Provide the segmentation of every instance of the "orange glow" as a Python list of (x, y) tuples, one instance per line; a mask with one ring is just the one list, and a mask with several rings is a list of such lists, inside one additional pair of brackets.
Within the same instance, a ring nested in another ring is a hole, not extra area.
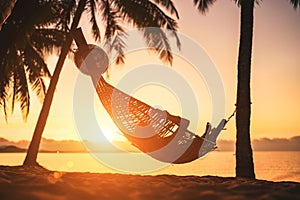
[[(252, 138), (270, 137), (268, 138), (284, 137), (289, 138), (300, 134), (300, 92), (300, 81), (299, 77), (300, 71), (299, 49), (300, 43), (299, 37), (300, 33), (299, 19), (300, 13), (294, 11), (287, 1), (263, 1), (261, 7), (257, 6), (255, 13), (255, 25), (252, 70), (252, 122), (251, 126)], [(236, 69), (239, 33), (239, 10), (233, 2), (227, 1), (218, 1), (205, 16), (199, 14), (197, 10), (192, 6), (192, 2), (175, 1), (181, 17), (179, 21), (180, 31), (197, 41), (207, 52), (217, 67), (222, 77), (226, 94), (226, 114), (230, 115), (234, 109), (236, 90)], [(78, 71), (71, 60), (67, 60), (61, 74), (49, 117), (43, 136), (47, 138), (52, 138), (57, 140), (66, 139), (80, 140), (74, 125), (72, 105), (74, 85)], [(15, 141), (26, 139), (30, 141), (41, 105), (32, 94), (32, 100), (28, 122), (23, 124), (21, 116), (17, 109), (13, 116), (9, 116), (7, 125), (2, 114), (0, 119), (0, 137)], [(167, 92), (155, 87), (145, 87), (135, 91), (134, 95), (147, 102), (162, 106), (175, 115), (181, 115), (181, 109), (171, 92), (167, 94), (167, 98), (159, 98), (161, 93)], [(109, 69), (109, 81), (112, 85), (116, 84), (121, 76), (125, 74), (134, 67), (150, 61), (161, 64), (157, 57), (148, 53), (143, 53), (137, 56), (137, 54), (127, 55), (126, 64), (122, 66), (115, 66)], [(118, 140), (124, 140), (101, 106), (98, 100), (95, 96), (94, 105), (95, 109), (100, 111), (96, 113), (98, 121), (104, 122), (104, 132), (109, 141)], [(205, 85), (203, 85), (203, 95), (198, 97), (201, 101), (198, 106), (205, 112), (196, 126), (200, 134), (204, 130), (206, 122), (211, 116), (211, 106), (209, 102), (209, 94), (205, 93)], [(193, 72), (184, 70), (187, 63), (175, 56), (173, 67), (181, 72), (183, 77), (192, 80), (196, 79)], [(235, 140), (235, 125), (233, 120), (227, 125), (227, 130), (221, 135), (221, 139)], [(56, 55), (48, 57), (48, 63), (52, 71), (57, 59)], [(87, 22), (82, 21), (83, 30), (90, 30), (85, 26), (89, 26)], [(90, 33), (85, 31), (88, 40), (92, 42)], [(72, 167), (72, 161), (67, 165)]]

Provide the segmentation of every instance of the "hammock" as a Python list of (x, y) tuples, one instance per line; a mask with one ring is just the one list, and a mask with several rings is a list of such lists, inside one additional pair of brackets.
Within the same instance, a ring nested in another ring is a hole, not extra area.
[(141, 151), (160, 161), (177, 164), (190, 162), (206, 154), (215, 148), (217, 137), (226, 124), (227, 120), (222, 120), (217, 128), (212, 129), (209, 123), (202, 138), (186, 129), (189, 124), (189, 120), (176, 116), (174, 116), (165, 111), (152, 107), (145, 103), (135, 98), (128, 95), (106, 82), (104, 78), (101, 76), (99, 81), (93, 81), (99, 98), (104, 107), (116, 125), (130, 142)]
[[(84, 60), (91, 50), (87, 45), (82, 34), (79, 32), (79, 36), (75, 37), (76, 42), (79, 47), (79, 51), (75, 57), (75, 62), (82, 72), (91, 75), (93, 83), (99, 98), (104, 107), (116, 125), (128, 140), (136, 147), (143, 152), (154, 158), (163, 162), (178, 164), (190, 162), (203, 156), (216, 148), (216, 139), (225, 126), (229, 119), (222, 119), (218, 126), (213, 129), (209, 122), (204, 133), (201, 137), (193, 133), (187, 129), (189, 125), (189, 120), (176, 116), (172, 115), (166, 111), (155, 108), (125, 93), (114, 87), (105, 81), (101, 74), (106, 68), (100, 74), (97, 67), (92, 69), (91, 62), (95, 64), (95, 58), (86, 61)], [(105, 52), (99, 48), (99, 53)], [(86, 65), (84, 69), (81, 65)], [(94, 71), (96, 68), (97, 72)]]

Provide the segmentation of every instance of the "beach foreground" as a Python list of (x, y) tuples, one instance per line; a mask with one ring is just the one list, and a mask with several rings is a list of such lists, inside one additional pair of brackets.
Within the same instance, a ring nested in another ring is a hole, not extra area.
[(273, 199), (300, 199), (300, 183), (292, 182), (275, 182), (259, 180), (251, 180), (210, 176), (199, 177), (197, 176), (182, 176), (166, 175), (150, 176), (111, 174), (81, 173), (59, 172), (51, 171), (44, 169), (16, 167), (0, 166), (0, 195), (1, 199), (26, 199), (31, 200), (38, 199), (61, 200), (70, 199), (74, 200), (91, 199), (202, 199)]

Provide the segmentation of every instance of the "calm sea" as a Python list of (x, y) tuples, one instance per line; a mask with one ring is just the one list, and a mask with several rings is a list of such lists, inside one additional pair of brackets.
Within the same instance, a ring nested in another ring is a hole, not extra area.
[[(275, 181), (293, 181), (300, 182), (300, 151), (296, 152), (254, 152), (255, 171), (257, 179), (261, 179)], [(196, 175), (231, 176), (235, 176), (235, 157), (233, 152), (220, 152), (216, 151), (211, 153), (206, 157), (187, 164), (175, 165), (159, 165), (155, 171), (149, 171), (143, 174), (150, 174), (154, 175), (161, 174), (190, 175)], [(51, 170), (66, 171), (91, 172), (104, 173), (125, 173), (111, 168), (119, 168), (113, 164), (108, 164), (105, 159), (100, 161), (90, 154), (86, 153), (39, 153), (38, 160), (40, 164)], [(25, 157), (25, 153), (0, 153), (0, 165), (21, 165)], [(112, 163), (121, 163), (122, 159), (125, 165), (137, 166), (144, 162), (142, 158), (134, 161), (130, 160), (128, 161), (123, 155), (115, 153), (108, 153), (103, 157), (112, 158)], [(145, 165), (149, 165), (146, 161)]]

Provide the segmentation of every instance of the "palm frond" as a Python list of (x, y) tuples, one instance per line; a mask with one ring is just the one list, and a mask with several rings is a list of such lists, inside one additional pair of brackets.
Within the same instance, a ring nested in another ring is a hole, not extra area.
[(72, 17), (75, 11), (76, 5), (76, 0), (70, 0), (66, 1), (62, 1), (60, 2), (62, 3), (57, 5), (57, 9), (60, 9), (60, 13), (59, 13), (61, 17), (56, 26), (57, 27), (64, 31), (68, 31), (68, 27), (70, 23)]
[(120, 21), (117, 11), (112, 8), (110, 2), (107, 0), (102, 0), (100, 7), (102, 11), (102, 19), (104, 22), (106, 27), (105, 30), (105, 36), (104, 34), (105, 42), (105, 46), (107, 50), (108, 54), (111, 54), (113, 50), (116, 52), (116, 63), (119, 64), (124, 63), (125, 56), (124, 53), (125, 45), (126, 47), (124, 40), (126, 37), (126, 35), (123, 28), (119, 25), (119, 21)]
[(1, 59), (0, 57), (0, 64), (1, 62), (0, 68), (1, 66), (0, 81), (0, 106), (3, 110), (4, 114), (4, 116), (7, 123), (7, 117), (8, 109), (7, 102), (9, 98), (9, 90), (11, 82), (12, 72), (10, 67), (9, 66), (9, 60), (3, 58)]
[(120, 26), (118, 22), (119, 18), (118, 14), (116, 10), (112, 8), (110, 2), (107, 0), (102, 0), (101, 8), (102, 10), (102, 19), (105, 24), (106, 28), (105, 29), (105, 34), (104, 36), (106, 40), (115, 36), (115, 34), (117, 31), (122, 32), (124, 32), (123, 28)]
[(1, 69), (0, 78), (0, 100), (4, 100), (5, 99), (7, 95), (6, 93), (6, 89), (9, 85), (10, 77), (10, 72), (11, 71), (7, 70), (7, 60), (6, 60), (2, 62), (1, 63), (1, 67), (0, 65)]
[(7, 112), (7, 105), (6, 107), (7, 102), (6, 104), (8, 97), (8, 95), (6, 91), (2, 92), (1, 90), (0, 104), (0, 108), (4, 109), (3, 110), (4, 115), (6, 123), (7, 121), (7, 115), (8, 117)]
[(17, 90), (17, 84), (14, 84), (18, 81), (16, 76), (13, 76), (13, 81), (12, 85), (13, 83), (12, 89), (13, 87), (12, 92), (12, 98), (11, 102), (12, 100), (11, 107), (11, 112), (13, 115), (15, 103)]
[(53, 52), (58, 53), (59, 53), (59, 51), (62, 47), (65, 41), (66, 36), (64, 31), (56, 29), (50, 28), (36, 28), (32, 33), (30, 37), (30, 41), (35, 48), (41, 52), (42, 51), (47, 54), (52, 54)]
[[(118, 13), (122, 19), (126, 22), (134, 25), (142, 30), (146, 27), (156, 27), (159, 29), (167, 29), (171, 30), (173, 35), (176, 38), (178, 47), (180, 48), (180, 42), (178, 37), (176, 33), (178, 26), (177, 22), (172, 18), (167, 15), (156, 5), (150, 1), (146, 0), (129, 0), (125, 2), (121, 0), (115, 0), (114, 4)], [(167, 61), (171, 64), (173, 59), (170, 52), (170, 46), (169, 41), (163, 31), (155, 31), (151, 34), (149, 34), (149, 30), (156, 30), (154, 29), (148, 29), (143, 32), (148, 44), (151, 45), (151, 40), (158, 42), (159, 45), (156, 47), (165, 47), (161, 49), (157, 48), (153, 48), (160, 56), (161, 60)], [(167, 53), (163, 53), (162, 49), (168, 52)]]
[(177, 19), (179, 19), (179, 14), (172, 0), (155, 0), (153, 1), (159, 5), (161, 5), (167, 9), (171, 14), (175, 14)]
[(18, 88), (17, 89), (17, 93), (18, 101), (20, 102), (20, 106), (22, 114), (23, 120), (26, 121), (29, 113), (30, 101), (29, 90), (26, 78), (26, 74), (25, 73), (24, 67), (20, 66), (19, 68), (20, 74), (20, 83)]
[(161, 29), (149, 27), (145, 27), (147, 28), (142, 29), (143, 35), (146, 40), (148, 46), (158, 54), (160, 59), (164, 62), (168, 62), (171, 64), (172, 64), (173, 58), (171, 51), (171, 49), (168, 38), (166, 35), (166, 33)]
[(290, 3), (293, 5), (294, 9), (298, 9), (296, 8), (300, 7), (300, 0), (290, 0)]
[(37, 51), (28, 43), (28, 44), (25, 49), (24, 54), (24, 63), (26, 66), (26, 70), (28, 77), (29, 82), (36, 94), (40, 101), (43, 102), (45, 96), (46, 90), (46, 88), (43, 80), (42, 77), (51, 77), (50, 73), (46, 64), (43, 59), (43, 56)]
[(178, 27), (178, 25), (176, 21), (167, 15), (156, 5), (150, 1), (148, 0), (129, 0), (125, 1), (119, 0), (114, 0), (113, 2), (115, 3), (116, 9), (120, 15), (120, 16), (123, 20), (128, 22), (139, 28), (148, 27), (154, 27), (167, 28), (172, 30), (176, 30)]
[(124, 38), (126, 37), (126, 34), (123, 32), (118, 31), (116, 35), (112, 41), (112, 43), (111, 45), (116, 52), (116, 64), (124, 64), (125, 55), (124, 54), (125, 43), (123, 39)]
[(42, 55), (38, 52), (29, 44), (27, 44), (25, 49), (24, 50), (24, 63), (27, 67), (26, 66), (26, 71), (27, 71), (30, 83), (33, 83), (36, 78), (36, 77), (41, 76), (47, 77), (51, 77), (51, 75), (48, 68), (46, 63), (44, 62), (43, 55)]
[(92, 25), (92, 33), (94, 37), (94, 38), (96, 41), (100, 41), (101, 39), (101, 37), (100, 30), (97, 23), (96, 16), (97, 7), (95, 3), (95, 0), (89, 0), (88, 4), (88, 6), (89, 4), (88, 9), (91, 15), (90, 18), (90, 22)]
[(29, 113), (30, 100), (26, 74), (23, 65), (19, 66), (17, 66), (15, 67), (13, 75), (14, 75), (16, 81), (13, 83), (15, 88), (15, 94), (14, 98), (19, 102), (20, 102), (20, 107), (23, 119), (25, 122), (27, 119), (27, 117)]
[(3, 103), (3, 109), (6, 123), (7, 121), (8, 123), (7, 115), (8, 117), (7, 112), (6, 100), (4, 98)]
[(216, 1), (217, 0), (194, 0), (194, 4), (201, 13), (204, 14), (208, 11), (209, 7), (209, 6), (213, 5)]
[(43, 103), (46, 92), (46, 87), (44, 82), (42, 78), (40, 77), (38, 77), (31, 85), (33, 91), (35, 91), (36, 95), (39, 99), (41, 103)]

